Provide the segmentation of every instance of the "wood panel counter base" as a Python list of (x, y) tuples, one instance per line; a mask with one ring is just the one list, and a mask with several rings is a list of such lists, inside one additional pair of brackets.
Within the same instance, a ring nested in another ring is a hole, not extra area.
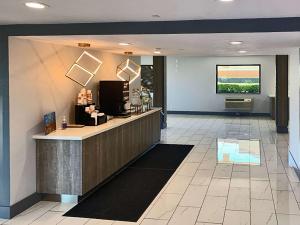
[(152, 146), (160, 141), (160, 110), (153, 110), (152, 113), (148, 113), (136, 119), (93, 136), (82, 140), (55, 140), (37, 139), (37, 192), (47, 194), (72, 195), (82, 196), (94, 188), (115, 173), (134, 159), (146, 151)]

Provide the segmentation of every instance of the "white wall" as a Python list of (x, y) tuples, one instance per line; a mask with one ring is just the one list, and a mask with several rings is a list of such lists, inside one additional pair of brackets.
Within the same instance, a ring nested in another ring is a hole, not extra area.
[(141, 65), (153, 65), (153, 56), (141, 56)]
[[(42, 122), (43, 115), (54, 110), (57, 115), (57, 121), (59, 125), (64, 114), (72, 121), (74, 117), (74, 105), (76, 101), (77, 93), (82, 87), (64, 76), (66, 72), (83, 51), (82, 49), (57, 45), (41, 43), (17, 38), (11, 38), (9, 44), (10, 78), (10, 161), (11, 193), (11, 205), (36, 192), (36, 163), (35, 142), (32, 138), (32, 135), (43, 131)], [(116, 73), (116, 66), (127, 58), (119, 55), (98, 52), (87, 50), (96, 56), (104, 62), (102, 66), (87, 88), (92, 90), (95, 98), (97, 95), (97, 88), (99, 80), (117, 80)], [(133, 83), (132, 87), (138, 87), (140, 84), (140, 78)]]
[(289, 56), (289, 86), (290, 108), (289, 131), (289, 149), (290, 153), (289, 158), (289, 164), (299, 169), (300, 169), (300, 147), (299, 149), (300, 143), (300, 109), (299, 105), (300, 99), (300, 74), (299, 49), (294, 49)]
[(276, 74), (275, 61), (275, 56), (252, 56), (250, 57), (167, 57), (167, 109), (170, 111), (195, 111), (216, 112), (220, 112), (224, 111), (224, 98), (229, 96), (238, 96), (240, 95), (216, 94), (216, 64), (261, 64), (261, 94), (255, 95), (247, 95), (247, 97), (254, 97), (254, 108), (253, 112), (260, 113), (270, 113), (270, 108), (268, 95), (275, 95)]

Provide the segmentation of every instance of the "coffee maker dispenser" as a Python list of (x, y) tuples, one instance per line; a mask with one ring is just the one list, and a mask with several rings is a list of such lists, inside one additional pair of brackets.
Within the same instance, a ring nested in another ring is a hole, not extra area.
[(126, 108), (127, 103), (129, 103), (129, 82), (127, 81), (100, 81), (99, 90), (99, 99), (100, 111), (103, 112), (107, 115), (115, 116), (120, 117), (129, 117), (130, 115), (130, 110)]

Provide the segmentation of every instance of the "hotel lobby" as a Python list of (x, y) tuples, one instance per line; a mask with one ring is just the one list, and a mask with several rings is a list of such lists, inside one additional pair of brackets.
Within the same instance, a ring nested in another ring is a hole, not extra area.
[(294, 225), (300, 224), (300, 94), (300, 17), (298, 3), (292, 0), (285, 4), (275, 0), (266, 8), (257, 0), (191, 0), (185, 3), (180, 1), (142, 1), (122, 2), (89, 0), (85, 1), (10, 1), (0, 2), (0, 224), (23, 225), (53, 224), (66, 225)]

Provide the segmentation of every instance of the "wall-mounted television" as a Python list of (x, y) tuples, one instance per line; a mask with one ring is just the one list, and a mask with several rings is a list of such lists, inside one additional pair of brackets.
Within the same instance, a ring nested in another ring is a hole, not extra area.
[(221, 94), (260, 94), (261, 90), (261, 64), (245, 64), (243, 65), (216, 65), (216, 93)]

